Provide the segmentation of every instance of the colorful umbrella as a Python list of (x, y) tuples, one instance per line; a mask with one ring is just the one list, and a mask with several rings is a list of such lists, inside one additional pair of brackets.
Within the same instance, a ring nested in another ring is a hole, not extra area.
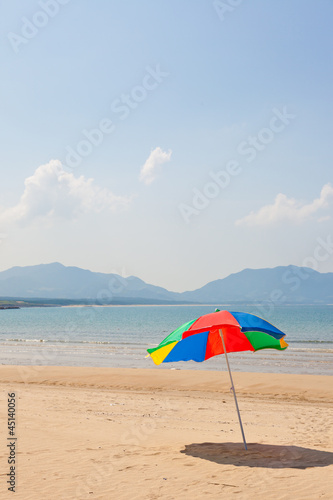
[(284, 340), (285, 334), (270, 323), (257, 316), (248, 313), (221, 311), (217, 310), (213, 313), (210, 313), (188, 322), (178, 328), (169, 335), (156, 347), (147, 350), (156, 365), (163, 363), (190, 360), (201, 362), (216, 355), (225, 354), (228, 369), (245, 448), (247, 449), (245, 438), (233, 382), (228, 360), (227, 353), (243, 351), (256, 351), (267, 348), (283, 350), (289, 346)]

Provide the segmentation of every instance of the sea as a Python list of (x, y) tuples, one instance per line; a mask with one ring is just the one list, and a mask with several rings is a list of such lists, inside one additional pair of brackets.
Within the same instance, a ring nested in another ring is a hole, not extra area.
[[(152, 358), (147, 357), (147, 348), (156, 346), (170, 333), (182, 324), (214, 311), (216, 307), (222, 310), (249, 312), (264, 318), (286, 334), (285, 340), (290, 346), (284, 351), (269, 349), (256, 352), (229, 353), (229, 361), (232, 371), (333, 375), (333, 305), (291, 305), (239, 304), (235, 305), (221, 304), (208, 305), (122, 306), (37, 307), (0, 310), (0, 363), (6, 365), (61, 366), (127, 367), (138, 368), (155, 368)], [(223, 354), (201, 363), (197, 363), (193, 361), (161, 364), (157, 369), (193, 369), (226, 371), (226, 361)]]

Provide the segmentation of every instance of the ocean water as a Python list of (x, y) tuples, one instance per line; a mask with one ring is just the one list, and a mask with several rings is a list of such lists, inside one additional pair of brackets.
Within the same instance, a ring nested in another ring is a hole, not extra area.
[[(0, 310), (0, 363), (15, 365), (51, 365), (150, 368), (155, 366), (150, 358), (146, 358), (146, 348), (158, 345), (166, 336), (183, 323), (215, 310), (215, 308), (241, 311), (257, 314), (273, 324), (285, 333), (289, 348), (285, 351), (265, 350), (254, 353), (230, 353), (229, 360), (233, 371), (242, 371), (319, 374), (333, 375), (333, 305), (321, 306), (274, 306), (239, 304), (235, 306), (217, 304), (216, 306), (136, 306), (24, 308), (17, 310)], [(184, 369), (226, 370), (226, 366), (224, 356), (217, 356), (203, 363), (187, 362), (162, 364), (159, 369)]]

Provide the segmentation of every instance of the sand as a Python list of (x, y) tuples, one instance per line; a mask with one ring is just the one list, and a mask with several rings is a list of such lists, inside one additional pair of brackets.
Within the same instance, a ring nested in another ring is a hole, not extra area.
[[(1, 402), (1, 465), (0, 498), (31, 499), (181, 499), (300, 499), (304, 500), (331, 499), (333, 488), (333, 420), (332, 409), (333, 391), (332, 376), (258, 374), (234, 373), (234, 380), (249, 450), (244, 449), (227, 372), (148, 369), (45, 367), (24, 367), (0, 366)], [(16, 493), (7, 491), (8, 465), (7, 392), (16, 393)]]

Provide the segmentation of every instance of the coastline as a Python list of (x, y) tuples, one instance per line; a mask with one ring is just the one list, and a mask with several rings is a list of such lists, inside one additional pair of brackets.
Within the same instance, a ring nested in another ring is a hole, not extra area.
[[(38, 365), (46, 367), (57, 366), (66, 367), (93, 367), (97, 369), (130, 368), (147, 370), (156, 369), (152, 360), (147, 358), (147, 348), (154, 344), (136, 343), (132, 342), (124, 343), (120, 340), (83, 340), (78, 343), (69, 339), (57, 340), (37, 338), (33, 339), (23, 339), (3, 340), (0, 344), (0, 366), (15, 366)], [(289, 348), (282, 353), (272, 350), (265, 350), (254, 353), (249, 352), (229, 354), (229, 359), (233, 373), (240, 372), (288, 374), (333, 376), (333, 350), (324, 348), (298, 347), (294, 348), (291, 343)], [(193, 361), (163, 364), (158, 367), (159, 371), (179, 370), (183, 371), (190, 370), (202, 372), (206, 371), (220, 373), (224, 373), (227, 369), (224, 356), (216, 356), (203, 363), (197, 363)]]
[[(88, 303), (81, 303), (67, 304), (61, 303), (71, 299), (59, 299), (59, 303), (55, 301), (58, 299), (49, 299), (53, 302), (44, 301), (28, 303), (29, 298), (24, 301), (11, 301), (18, 304), (15, 307), (0, 307), (0, 309), (13, 309), (46, 308), (90, 308), (129, 307), (127, 308), (136, 307), (186, 307), (190, 306), (203, 307), (211, 306), (212, 308), (221, 307), (221, 304), (214, 302), (207, 302), (203, 303), (199, 302), (166, 302), (158, 303), (146, 301), (146, 303), (132, 302), (125, 302), (102, 304), (93, 302), (89, 303), (89, 299), (82, 299), (82, 301), (86, 301)], [(237, 301), (238, 302), (223, 303), (223, 307), (233, 308), (235, 311), (239, 305), (251, 307), (262, 307), (264, 301), (245, 302)], [(290, 302), (284, 302), (282, 307), (298, 307), (321, 306), (332, 306), (333, 303), (321, 303), (311, 302), (307, 303), (303, 302), (298, 303)]]

